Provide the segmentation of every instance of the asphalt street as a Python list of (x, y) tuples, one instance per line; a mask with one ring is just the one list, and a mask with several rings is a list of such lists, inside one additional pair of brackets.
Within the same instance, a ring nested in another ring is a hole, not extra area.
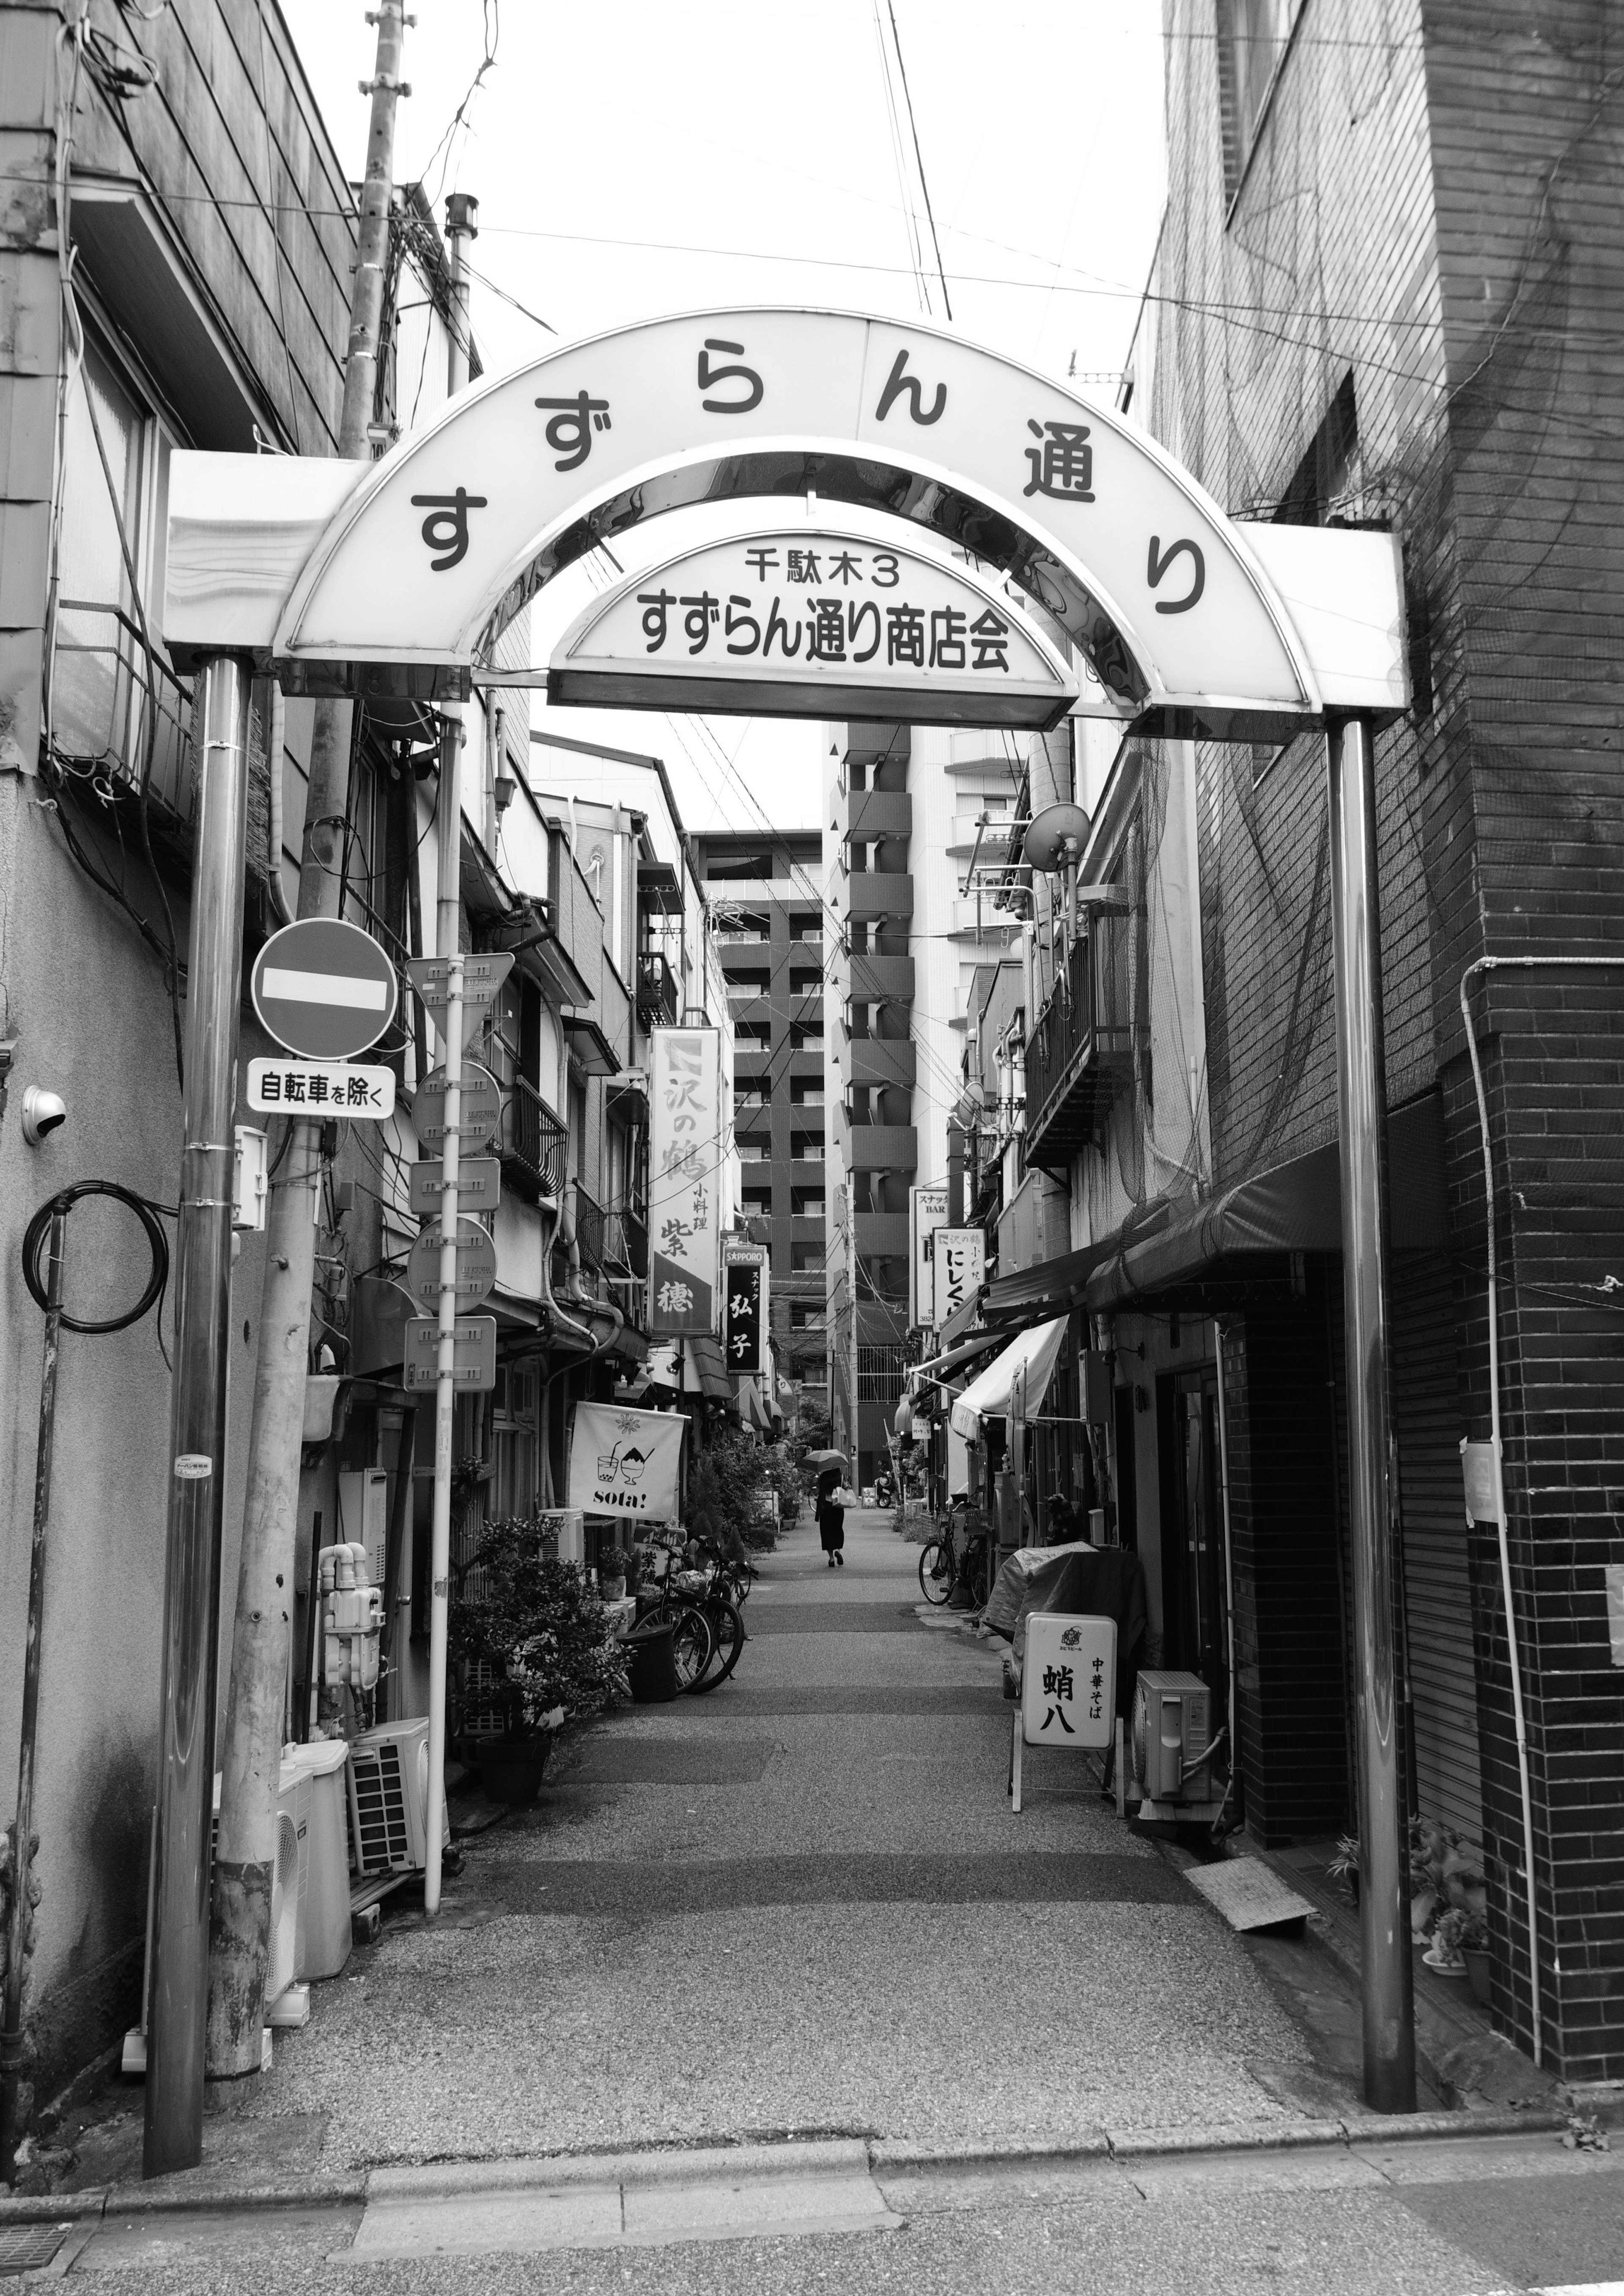
[[(734, 1679), (711, 1697), (623, 1711), (571, 1739), (537, 1806), (472, 1839), (437, 1924), (400, 1915), (316, 1997), (310, 2026), (277, 2040), (275, 2067), (244, 2107), (209, 2122), (211, 2166), (290, 2184), (349, 2179), (346, 2205), (214, 2214), (105, 2215), (75, 2229), (53, 2269), (119, 2271), (127, 2289), (475, 2290), (1026, 2290), (1420, 2292), (1434, 2296), (1624, 2282), (1624, 2188), (1619, 2155), (1566, 2152), (1551, 2135), (1398, 2144), (1374, 2134), (1284, 2147), (1323, 2069), (1251, 1954), (1150, 1843), (1128, 1834), (1078, 1756), (1033, 1752), (1020, 1817), (1005, 1797), (1009, 1719), (990, 1652), (917, 1615), (916, 1555), (880, 1517), (850, 1517), (845, 1567), (831, 1571), (804, 1522), (769, 1561), (746, 1611), (750, 1636)], [(109, 2128), (78, 2180), (115, 2177), (139, 2127)], [(782, 2171), (812, 2159), (826, 2170), (796, 2186)], [(1165, 2150), (1204, 2130), (1206, 2152)]]

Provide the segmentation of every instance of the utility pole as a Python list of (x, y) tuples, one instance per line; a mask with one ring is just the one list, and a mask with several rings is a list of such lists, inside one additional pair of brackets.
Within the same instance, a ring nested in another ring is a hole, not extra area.
[[(255, 2074), (260, 2069), (303, 1419), (321, 1171), (320, 1122), (295, 1119), (271, 1193), (233, 1647), (210, 1939), (207, 2070), (213, 2079)], [(405, 25), (402, 0), (379, 0), (374, 78), (361, 86), (372, 100), (338, 450), (340, 458), (365, 460), (374, 404), (382, 295), (388, 260), (395, 126)], [(297, 914), (299, 918), (337, 916), (350, 761), (352, 704), (323, 699), (315, 710)], [(176, 2132), (160, 2132), (152, 2076), (147, 2087), (146, 2174), (195, 2164), (201, 2152)], [(194, 2069), (200, 2114), (203, 2066), (201, 2053)]]
[(182, 1160), (178, 1208), (160, 1729), (143, 2171), (148, 2177), (195, 2165), (201, 2158), (212, 1795), (233, 1211), (233, 1145), (245, 862), (250, 667), (245, 660), (224, 655), (205, 662), (195, 684), (194, 717), (201, 762), (189, 943)]
[(847, 1257), (847, 1289), (850, 1319), (849, 1368), (851, 1475), (854, 1488), (860, 1487), (860, 1412), (858, 1392), (858, 1351), (857, 1258), (856, 1238), (857, 1179), (854, 1171), (848, 1179)]
[[(426, 1915), (435, 1917), (440, 1904), (448, 1626), (450, 1512), (455, 1426), (455, 1362), (463, 995), (460, 937), (461, 755), (465, 726), (460, 704), (444, 714), (438, 794), (436, 955), (448, 964), (447, 999), (443, 1020), (446, 1071), (442, 1190), (439, 1201), (440, 1248), (434, 1464), (431, 1526), (429, 1717), (424, 1903)], [(464, 240), (478, 234), (472, 217), (479, 201), (468, 193), (455, 193), (448, 199), (447, 231), (451, 266), (451, 311), (448, 330), (447, 394), (456, 396), (470, 381), (470, 318)]]

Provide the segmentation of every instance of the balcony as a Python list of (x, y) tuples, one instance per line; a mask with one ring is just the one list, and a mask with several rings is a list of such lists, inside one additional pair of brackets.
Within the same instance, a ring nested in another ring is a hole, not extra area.
[(675, 1026), (677, 1015), (677, 985), (670, 966), (662, 953), (647, 951), (638, 955), (636, 977), (636, 1009), (639, 1024), (645, 1031), (656, 1026)]
[(884, 872), (855, 872), (847, 879), (848, 905), (850, 916), (855, 919), (886, 918), (911, 918), (914, 908), (914, 880), (910, 873)]
[(499, 1151), (504, 1175), (519, 1195), (533, 1202), (539, 1195), (562, 1196), (566, 1183), (568, 1136), (566, 1127), (528, 1079), (519, 1077), (514, 1078), (504, 1111)]
[(865, 1259), (890, 1258), (906, 1259), (910, 1249), (908, 1216), (905, 1213), (866, 1213), (858, 1210), (856, 1220), (857, 1251)]
[(575, 1232), (583, 1266), (596, 1270), (605, 1270), (605, 1217), (602, 1209), (578, 1180), (575, 1185)]
[(912, 827), (912, 794), (906, 791), (855, 790), (849, 793), (847, 840), (868, 842), (882, 839), (909, 837)]
[(855, 1125), (851, 1128), (847, 1161), (849, 1169), (912, 1172), (917, 1168), (917, 1132), (913, 1126)]
[(1066, 973), (1038, 1015), (1026, 1049), (1026, 1162), (1041, 1169), (1066, 1164), (1082, 1147), (1097, 1144), (1114, 1099), (1132, 1075), (1131, 989), (1127, 917), (1102, 914), (1070, 954)]
[(194, 811), (195, 779), (193, 768), (191, 694), (159, 659), (148, 657), (139, 628), (115, 606), (63, 598), (61, 603), (56, 648), (53, 736), (59, 751), (86, 765), (94, 761), (114, 788), (138, 794), (145, 774), (149, 742), (152, 758), (146, 788), (178, 825), (190, 825)]
[(917, 1054), (915, 1044), (908, 1038), (886, 1038), (855, 1035), (849, 1040), (849, 1081), (853, 1084), (874, 1084), (911, 1088), (916, 1082)]
[(825, 1159), (824, 1139), (822, 1134), (805, 1134), (798, 1133), (791, 1136), (791, 1160), (797, 1163), (823, 1163)]
[(915, 960), (910, 956), (853, 953), (850, 959), (850, 1001), (856, 1004), (880, 1002), (911, 1002), (915, 994)]

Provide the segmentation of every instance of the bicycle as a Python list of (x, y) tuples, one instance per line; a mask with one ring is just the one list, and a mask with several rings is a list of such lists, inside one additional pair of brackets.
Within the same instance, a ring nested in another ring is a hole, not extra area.
[(707, 1694), (729, 1678), (738, 1662), (746, 1637), (741, 1612), (729, 1590), (732, 1583), (726, 1572), (718, 1569), (709, 1572), (693, 1571), (678, 1574), (678, 1590), (690, 1601), (701, 1606), (711, 1634), (712, 1646), (710, 1658), (701, 1674), (688, 1686), (694, 1694)]
[(639, 1610), (636, 1623), (636, 1630), (651, 1624), (670, 1626), (673, 1636), (673, 1656), (678, 1691), (690, 1693), (697, 1688), (712, 1665), (715, 1636), (705, 1610), (675, 1582), (680, 1574), (668, 1573), (654, 1591), (653, 1600)]
[(701, 1541), (700, 1553), (713, 1572), (713, 1583), (720, 1587), (733, 1603), (741, 1607), (747, 1600), (755, 1582), (756, 1574), (753, 1566), (747, 1561), (728, 1559), (719, 1549), (707, 1542)]
[(967, 1528), (968, 1503), (961, 1497), (954, 1502), (937, 1537), (922, 1548), (918, 1567), (919, 1583), (925, 1601), (936, 1607), (946, 1605), (961, 1587), (969, 1596), (968, 1607), (978, 1610), (984, 1606), (991, 1587), (991, 1538), (988, 1530)]

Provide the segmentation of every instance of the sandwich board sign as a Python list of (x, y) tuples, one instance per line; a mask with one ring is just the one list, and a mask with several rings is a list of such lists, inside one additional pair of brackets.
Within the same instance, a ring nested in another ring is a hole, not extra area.
[(1011, 1769), (1012, 1808), (1021, 1808), (1022, 1744), (1074, 1751), (1099, 1751), (1112, 1745), (1116, 1728), (1116, 1624), (1111, 1618), (1035, 1611), (1028, 1615), (1021, 1696), (1015, 1710)]
[(297, 921), (273, 934), (256, 955), (250, 975), (250, 996), (256, 1013), (273, 1040), (298, 1056), (315, 1062), (348, 1062), (372, 1047), (390, 1026), (399, 997), (395, 969), (379, 944), (358, 927), (340, 919), (312, 919)]

